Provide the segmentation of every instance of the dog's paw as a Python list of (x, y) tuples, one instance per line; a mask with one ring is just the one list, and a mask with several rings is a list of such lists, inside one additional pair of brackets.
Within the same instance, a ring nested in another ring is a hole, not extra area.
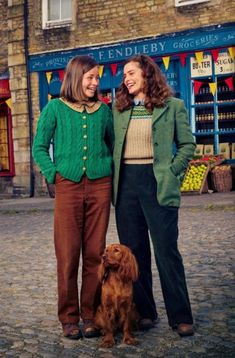
[(105, 348), (109, 348), (113, 347), (114, 343), (115, 345), (115, 341), (112, 337), (112, 339), (109, 339), (111, 338), (107, 339), (104, 337), (103, 337), (99, 345), (100, 347)]
[(139, 343), (140, 342), (136, 339), (132, 337), (124, 337), (123, 342), (124, 343), (128, 345), (138, 345)]

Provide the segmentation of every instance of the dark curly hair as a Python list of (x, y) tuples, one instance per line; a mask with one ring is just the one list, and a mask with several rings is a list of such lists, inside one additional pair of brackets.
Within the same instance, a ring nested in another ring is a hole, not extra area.
[[(145, 85), (144, 87), (145, 99), (145, 106), (147, 110), (151, 113), (155, 107), (160, 107), (164, 106), (165, 101), (168, 97), (173, 95), (173, 91), (168, 84), (166, 79), (164, 75), (157, 64), (153, 60), (153, 59), (146, 55), (136, 55), (126, 60), (124, 67), (127, 63), (134, 62), (138, 63), (142, 71), (143, 76)], [(124, 83), (124, 77), (122, 82), (116, 94), (116, 100), (115, 105), (118, 111), (122, 112), (127, 109), (131, 107), (133, 103), (133, 95), (129, 94), (128, 90)]]

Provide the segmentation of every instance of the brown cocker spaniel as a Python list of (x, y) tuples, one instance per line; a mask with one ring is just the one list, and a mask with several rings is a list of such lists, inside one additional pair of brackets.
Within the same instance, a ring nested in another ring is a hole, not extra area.
[(115, 344), (114, 335), (117, 329), (122, 329), (123, 333), (123, 343), (130, 345), (135, 345), (139, 343), (131, 334), (132, 321), (137, 319), (136, 313), (133, 302), (133, 290), (132, 283), (138, 279), (138, 268), (136, 260), (134, 256), (129, 248), (120, 244), (110, 244), (105, 250), (102, 257), (102, 262), (99, 271), (99, 277), (102, 283), (101, 292), (101, 303), (96, 311), (95, 322), (97, 328), (101, 329), (103, 336), (100, 345), (102, 347), (111, 347)]

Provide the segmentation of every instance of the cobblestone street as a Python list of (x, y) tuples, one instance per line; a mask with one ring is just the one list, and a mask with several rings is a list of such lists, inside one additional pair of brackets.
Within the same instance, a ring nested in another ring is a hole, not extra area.
[[(81, 339), (73, 342), (63, 337), (57, 318), (56, 264), (53, 243), (53, 200), (48, 198), (36, 199), (20, 199), (0, 200), (0, 236), (1, 240), (0, 261), (1, 268), (0, 275), (0, 357), (13, 358), (80, 358), (97, 357), (104, 358), (199, 357), (235, 357), (235, 283), (234, 279), (235, 237), (235, 192), (223, 194), (208, 194), (183, 198), (179, 224), (180, 232), (179, 245), (184, 261), (188, 286), (195, 322), (196, 334), (192, 337), (182, 338), (168, 327), (157, 271), (153, 260), (154, 290), (160, 321), (155, 328), (147, 332), (134, 332), (140, 343), (135, 347), (121, 344), (121, 334), (117, 335), (116, 345), (111, 349), (102, 349), (98, 347), (98, 339)], [(107, 243), (118, 242), (114, 219), (114, 212), (112, 208)]]

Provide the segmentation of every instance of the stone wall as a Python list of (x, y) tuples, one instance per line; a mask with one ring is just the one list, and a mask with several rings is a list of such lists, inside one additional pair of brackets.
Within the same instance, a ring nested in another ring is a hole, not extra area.
[(220, 24), (235, 21), (235, 2), (230, 0), (215, 0), (204, 3), (176, 8), (174, 5), (174, 0), (148, 0), (144, 1), (128, 0), (114, 0), (100, 1), (94, 0), (74, 1), (73, 22), (72, 26), (60, 29), (56, 29), (42, 30), (41, 9), (41, 1), (29, 0), (29, 9), (31, 30), (30, 33), (30, 51), (31, 53), (93, 45), (108, 43), (137, 38), (141, 38), (196, 28), (208, 25)]
[(30, 156), (29, 125), (28, 106), (27, 83), (26, 63), (25, 59), (24, 40), (24, 0), (8, 0), (8, 64), (10, 76), (10, 86), (12, 101), (12, 110), (13, 140), (14, 152), (15, 172), (15, 176), (13, 179), (13, 195), (28, 195), (30, 183)]
[(0, 44), (1, 42), (0, 51), (0, 75), (5, 72), (7, 72), (8, 66), (7, 60), (8, 42), (8, 30), (7, 13), (8, 9), (7, 8), (7, 0), (0, 0), (0, 22), (1, 26), (0, 35)]

